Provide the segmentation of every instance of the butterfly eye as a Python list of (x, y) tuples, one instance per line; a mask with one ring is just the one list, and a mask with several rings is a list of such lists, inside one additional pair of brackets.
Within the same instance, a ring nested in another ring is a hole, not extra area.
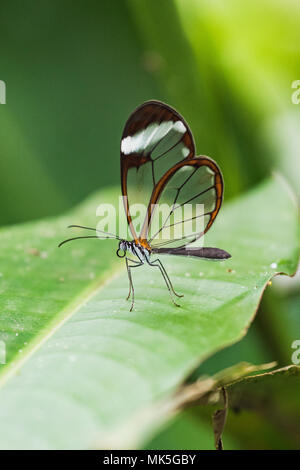
[[(126, 251), (123, 249), (119, 247), (117, 251), (116, 252), (117, 256), (120, 258), (124, 258), (126, 254)], [(121, 254), (122, 253), (124, 254)]]

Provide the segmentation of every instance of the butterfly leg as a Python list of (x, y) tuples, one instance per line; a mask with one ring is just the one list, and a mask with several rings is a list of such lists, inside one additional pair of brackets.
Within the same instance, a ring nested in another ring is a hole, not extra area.
[[(183, 297), (183, 295), (177, 294), (174, 289), (171, 281), (163, 265), (159, 259), (157, 259), (152, 262), (148, 261), (148, 263), (150, 266), (157, 267), (159, 268), (164, 279), (167, 287), (169, 291), (172, 301), (176, 306), (180, 307), (180, 305), (175, 302), (172, 296), (172, 293), (178, 297)], [(154, 264), (157, 263), (159, 264)]]
[(167, 280), (169, 284), (170, 288), (174, 295), (175, 295), (180, 298), (184, 297), (184, 295), (182, 294), (178, 294), (175, 290), (169, 277), (162, 263), (158, 258), (151, 263), (155, 263), (158, 262), (161, 268), (161, 269), (164, 273), (165, 277)]
[[(130, 297), (130, 296), (132, 292), (132, 301), (130, 311), (132, 311), (134, 304), (134, 289), (131, 272), (131, 268), (137, 267), (142, 265), (144, 263), (136, 261), (126, 257), (125, 259), (126, 261), (126, 266), (128, 275), (129, 283), (129, 291), (128, 295), (126, 299), (127, 301)], [(133, 265), (129, 265), (129, 261), (133, 263), (135, 264)]]

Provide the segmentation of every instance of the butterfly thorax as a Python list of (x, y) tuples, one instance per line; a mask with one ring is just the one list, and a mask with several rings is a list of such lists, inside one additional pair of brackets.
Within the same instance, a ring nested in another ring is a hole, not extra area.
[[(125, 257), (127, 253), (128, 252), (137, 258), (140, 262), (144, 263), (149, 261), (150, 260), (151, 250), (150, 246), (144, 246), (146, 245), (139, 242), (141, 241), (137, 240), (128, 241), (126, 240), (121, 240), (117, 251), (117, 255), (120, 257)], [(122, 250), (123, 254), (121, 256), (120, 253)]]

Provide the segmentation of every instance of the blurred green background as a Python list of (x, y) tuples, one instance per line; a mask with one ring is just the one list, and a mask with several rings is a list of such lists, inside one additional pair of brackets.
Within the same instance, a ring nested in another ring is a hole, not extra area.
[[(225, 180), (225, 201), (242, 193), (275, 170), (284, 173), (299, 198), (300, 156), (300, 104), (292, 104), (292, 83), (300, 78), (300, 4), (298, 0), (174, 0), (100, 0), (74, 1), (66, 0), (2, 0), (0, 4), (0, 80), (6, 81), (6, 105), (0, 105), (0, 225), (14, 224), (63, 212), (80, 201), (92, 191), (112, 184), (119, 185), (119, 142), (124, 124), (130, 112), (139, 104), (148, 99), (160, 99), (177, 108), (191, 125), (199, 154), (209, 155), (221, 165)], [(300, 337), (300, 281), (296, 279), (275, 282), (267, 290), (257, 319), (244, 340), (207, 361), (198, 372), (210, 373), (242, 360), (258, 363), (275, 359), (281, 366), (291, 363), (291, 343)], [(158, 436), (149, 446), (179, 448), (212, 445), (206, 415), (197, 420), (188, 415)], [(232, 448), (251, 448), (251, 436), (241, 434), (239, 426), (235, 424), (227, 445)], [(261, 437), (262, 447), (280, 448), (280, 428), (274, 439), (266, 426), (265, 434)]]

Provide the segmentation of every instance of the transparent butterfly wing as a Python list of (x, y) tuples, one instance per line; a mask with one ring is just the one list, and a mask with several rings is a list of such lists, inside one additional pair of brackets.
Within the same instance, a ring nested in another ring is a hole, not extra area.
[(125, 126), (121, 141), (121, 178), (122, 192), (127, 220), (133, 239), (139, 238), (147, 211), (147, 206), (157, 183), (169, 168), (181, 160), (193, 158), (195, 151), (194, 141), (189, 127), (182, 117), (172, 108), (160, 102), (154, 101), (149, 101), (137, 108), (130, 116)]
[(201, 246), (203, 242), (203, 236), (211, 226), (221, 206), (223, 194), (223, 182), (220, 170), (213, 160), (204, 156), (182, 161), (170, 169), (165, 175), (165, 180), (161, 186), (161, 190), (154, 194), (148, 210), (148, 219), (145, 225), (145, 231), (141, 236), (147, 239), (152, 247), (180, 248), (192, 243), (201, 238)]
[(175, 110), (160, 102), (152, 101), (143, 104), (132, 113), (125, 126), (121, 142), (121, 176), (125, 210), (129, 227), (133, 238), (143, 243), (149, 243), (153, 247), (181, 247), (191, 243), (200, 238), (211, 226), (221, 206), (223, 191), (223, 182), (221, 173), (215, 162), (207, 157), (195, 157), (195, 147), (191, 132), (186, 122)]

